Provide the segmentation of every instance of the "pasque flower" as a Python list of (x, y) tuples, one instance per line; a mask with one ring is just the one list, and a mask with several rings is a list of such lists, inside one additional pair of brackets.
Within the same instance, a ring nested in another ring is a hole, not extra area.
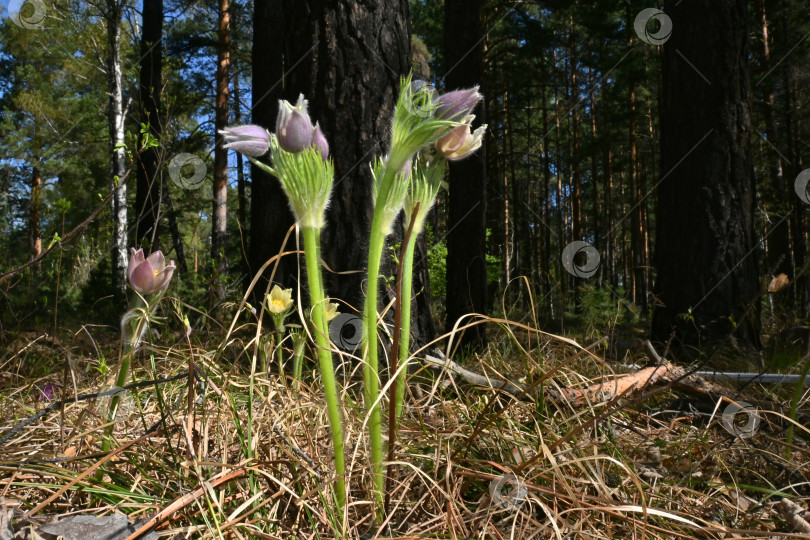
[(308, 102), (301, 93), (295, 106), (284, 100), (280, 100), (275, 133), (281, 148), (287, 152), (296, 153), (300, 152), (311, 146), (316, 146), (320, 151), (322, 160), (326, 160), (329, 153), (329, 146), (318, 124), (313, 125), (307, 111)]
[(258, 157), (263, 155), (268, 151), (270, 137), (265, 129), (256, 125), (245, 125), (226, 128), (219, 131), (226, 143), (223, 148), (230, 148), (247, 156), (252, 157)]
[(470, 115), (476, 106), (484, 97), (478, 92), (479, 86), (473, 88), (449, 92), (441, 95), (435, 100), (436, 108), (435, 116), (440, 119), (460, 122)]
[(289, 310), (293, 303), (292, 298), (292, 289), (282, 289), (277, 285), (274, 286), (267, 298), (266, 306), (270, 313), (276, 315), (284, 314)]
[(450, 161), (457, 161), (465, 158), (469, 156), (481, 147), (486, 128), (486, 124), (479, 127), (473, 132), (471, 129), (471, 125), (474, 115), (470, 115), (465, 118), (465, 123), (458, 126), (452, 129), (436, 141), (435, 147), (444, 158)]
[(142, 248), (137, 250), (132, 247), (128, 268), (128, 276), (131, 287), (136, 291), (144, 295), (154, 294), (166, 288), (171, 280), (174, 271), (176, 267), (172, 260), (166, 265), (164, 256), (160, 250), (156, 251), (145, 258)]

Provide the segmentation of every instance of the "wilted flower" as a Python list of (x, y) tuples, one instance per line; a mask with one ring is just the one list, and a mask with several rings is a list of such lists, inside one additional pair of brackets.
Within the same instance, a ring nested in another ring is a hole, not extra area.
[(436, 117), (443, 120), (462, 121), (471, 114), (475, 107), (484, 98), (478, 91), (479, 87), (477, 86), (470, 89), (460, 90), (446, 93), (441, 95), (435, 100), (436, 108)]
[(164, 256), (160, 250), (156, 251), (145, 258), (142, 249), (136, 250), (132, 247), (128, 268), (128, 275), (130, 284), (134, 290), (144, 295), (153, 294), (166, 288), (171, 280), (175, 267), (173, 260), (166, 266)]
[(327, 302), (326, 307), (325, 315), (327, 322), (331, 321), (341, 313), (337, 311), (338, 307), (338, 303)]
[(268, 151), (270, 137), (266, 130), (260, 126), (252, 125), (245, 125), (243, 126), (230, 127), (219, 131), (226, 143), (223, 148), (230, 148), (247, 156), (252, 157), (258, 157), (263, 155)]
[(472, 132), (470, 125), (474, 117), (471, 115), (466, 118), (465, 123), (452, 129), (450, 132), (443, 136), (435, 143), (435, 147), (444, 158), (450, 161), (455, 161), (463, 159), (469, 156), (481, 147), (486, 128), (486, 124), (482, 125)]
[(292, 298), (292, 289), (282, 289), (277, 285), (274, 286), (267, 298), (267, 308), (270, 313), (276, 315), (284, 314), (289, 310), (293, 303)]

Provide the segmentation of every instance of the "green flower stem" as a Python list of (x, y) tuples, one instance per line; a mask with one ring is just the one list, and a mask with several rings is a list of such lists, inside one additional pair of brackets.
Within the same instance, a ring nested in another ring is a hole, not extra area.
[[(409, 356), (412, 289), (413, 261), (417, 234), (410, 230), (411, 234), (407, 235), (403, 248), (404, 252), (401, 263), (402, 267), (401, 296), (401, 321), (399, 341), (399, 362), (400, 366), (407, 363)], [(407, 367), (400, 371), (395, 384), (395, 421), (400, 418), (403, 406), (407, 372)]]
[[(125, 387), (129, 372), (133, 353), (140, 341), (148, 322), (148, 318), (145, 314), (135, 317), (129, 322), (122, 322), (122, 340), (119, 370), (115, 386), (121, 388)], [(102, 445), (102, 452), (107, 453), (111, 448), (111, 438), (115, 423), (115, 418), (120, 401), (120, 396), (114, 395), (110, 401), (110, 407), (108, 413), (108, 425), (105, 431), (105, 435)], [(143, 307), (144, 303), (140, 295), (136, 295), (131, 308), (125, 313), (124, 318), (130, 313)], [(131, 332), (128, 336), (126, 330)], [(133, 347), (133, 340), (136, 346)], [(127, 325), (131, 326), (128, 330)]]
[[(283, 382), (284, 380), (284, 367), (282, 347), (283, 335), (281, 332), (276, 332), (274, 336), (274, 345), (276, 357), (279, 369), (279, 376)], [(275, 336), (279, 337), (276, 341)]]
[(337, 475), (336, 496), (341, 512), (345, 505), (346, 499), (344, 453), (342, 431), (338, 401), (338, 395), (330, 346), (328, 339), (328, 328), (325, 313), (325, 298), (321, 276), (319, 251), (320, 235), (320, 229), (312, 227), (302, 227), (305, 252), (309, 290), (312, 307), (312, 319), (315, 327), (314, 332), (323, 384), (325, 393), (334, 449), (335, 466)]
[(371, 450), (374, 497), (378, 504), (378, 509), (382, 509), (383, 501), (384, 479), (382, 465), (383, 454), (381, 428), (381, 416), (379, 404), (378, 334), (377, 321), (377, 308), (379, 273), (383, 249), (387, 233), (388, 224), (384, 223), (384, 207), (397, 169), (386, 167), (377, 195), (375, 209), (372, 220), (370, 238), (368, 266), (368, 279), (363, 318), (363, 349), (365, 356), (363, 371), (366, 409), (369, 417), (368, 423), (369, 439)]

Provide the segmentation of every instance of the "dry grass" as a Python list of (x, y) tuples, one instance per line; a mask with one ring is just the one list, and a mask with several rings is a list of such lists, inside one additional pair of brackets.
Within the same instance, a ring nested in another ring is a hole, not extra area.
[[(0, 494), (13, 510), (15, 526), (40, 523), (55, 516), (125, 512), (134, 520), (154, 518), (160, 537), (243, 538), (539, 538), (799, 538), (773, 507), (783, 496), (806, 508), (810, 493), (807, 430), (800, 426), (789, 458), (785, 442), (788, 389), (775, 393), (766, 387), (749, 387), (740, 398), (759, 407), (761, 423), (754, 438), (735, 438), (722, 426), (721, 413), (712, 403), (676, 403), (671, 390), (578, 408), (564, 402), (519, 401), (488, 389), (459, 386), (438, 372), (421, 370), (411, 378), (411, 395), (397, 437), (395, 462), (388, 467), (393, 479), (387, 522), (373, 524), (361, 384), (356, 367), (342, 371), (342, 400), (350, 503), (344, 515), (335, 515), (330, 441), (324, 398), (310, 368), (303, 382), (256, 371), (251, 342), (256, 326), (237, 329), (222, 346), (217, 336), (158, 338), (138, 353), (133, 380), (171, 379), (187, 370), (190, 356), (208, 379), (203, 393), (197, 385), (194, 404), (189, 408), (187, 378), (133, 388), (114, 433), (116, 450), (110, 456), (98, 455), (106, 417), (102, 399), (65, 404), (21, 429), (0, 447)], [(56, 384), (66, 398), (98, 391), (114, 381), (114, 369), (102, 376), (91, 367), (118, 354), (102, 328), (87, 328), (66, 343), (24, 335), (8, 345), (0, 363), (0, 436), (50, 403), (40, 397), (46, 383)], [(563, 363), (550, 384), (581, 387), (611, 374), (608, 364), (562, 341), (522, 327), (517, 339), (502, 320), (488, 352), (466, 360), (468, 369), (530, 383)], [(497, 478), (513, 481), (518, 509), (489, 494)], [(809, 412), (806, 398), (799, 411)]]

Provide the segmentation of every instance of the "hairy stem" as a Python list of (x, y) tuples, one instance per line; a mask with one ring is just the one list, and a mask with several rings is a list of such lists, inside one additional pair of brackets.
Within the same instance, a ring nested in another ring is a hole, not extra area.
[(337, 476), (336, 491), (337, 502), (342, 512), (346, 501), (344, 453), (342, 431), (338, 401), (338, 395), (330, 346), (328, 339), (328, 329), (325, 311), (325, 298), (322, 281), (320, 263), (320, 228), (304, 227), (302, 231), (304, 242), (309, 290), (312, 307), (312, 319), (314, 327), (313, 331), (317, 347), (317, 352), (327, 405), (327, 410), (332, 436), (334, 451), (335, 467)]

